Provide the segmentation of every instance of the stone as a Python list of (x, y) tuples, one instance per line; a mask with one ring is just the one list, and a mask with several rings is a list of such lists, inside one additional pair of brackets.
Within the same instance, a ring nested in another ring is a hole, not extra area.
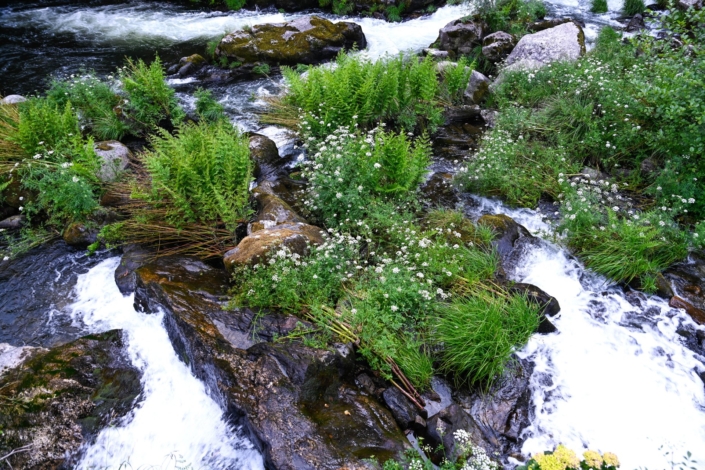
[(642, 14), (635, 14), (631, 19), (627, 25), (626, 30), (628, 32), (635, 32), (646, 28)]
[(675, 264), (669, 267), (663, 274), (663, 280), (657, 278), (657, 287), (659, 287), (659, 295), (665, 298), (670, 298), (674, 296), (686, 302), (694, 308), (701, 311), (705, 311), (705, 257), (697, 252), (692, 252), (687, 260)]
[(470, 77), (469, 81), (463, 96), (463, 104), (468, 105), (478, 105), (482, 103), (489, 92), (489, 87), (491, 82), (486, 76), (479, 72), (473, 70)]
[(114, 141), (95, 142), (94, 147), (96, 155), (102, 159), (102, 163), (98, 176), (104, 182), (113, 182), (128, 168), (132, 154), (128, 147), (118, 141)]
[(224, 57), (231, 61), (236, 61), (248, 66), (259, 64), (279, 65), (316, 64), (333, 59), (342, 50), (351, 50), (355, 45), (359, 49), (366, 48), (367, 42), (360, 26), (354, 23), (346, 22), (335, 23), (317, 16), (304, 16), (287, 23), (255, 25), (249, 31), (243, 30), (226, 35), (221, 41), (215, 51), (216, 57)]
[(473, 444), (483, 447), (490, 455), (493, 448), (491, 444), (483, 437), (480, 427), (475, 421), (460, 405), (453, 403), (425, 421), (428, 423), (426, 433), (423, 437), (425, 443), (430, 445), (432, 449), (436, 449), (441, 445), (444, 447), (442, 453), (435, 452), (431, 459), (436, 463), (440, 463), (443, 458), (451, 459), (456, 454), (456, 443), (453, 435), (456, 431), (463, 430), (468, 433)]
[(26, 102), (27, 100), (24, 96), (18, 95), (8, 95), (0, 100), (0, 105), (16, 105), (20, 103)]
[(553, 62), (565, 60), (573, 62), (585, 53), (585, 38), (582, 28), (574, 22), (569, 22), (531, 34), (523, 36), (506, 59), (507, 66), (502, 71), (537, 69)]
[(677, 0), (676, 7), (680, 10), (685, 11), (691, 8), (695, 10), (700, 10), (703, 6), (703, 0)]
[(253, 133), (250, 137), (249, 145), (251, 158), (254, 163), (254, 173), (255, 177), (260, 178), (267, 179), (278, 176), (279, 170), (281, 165), (285, 160), (281, 159), (275, 142), (264, 135)]
[(705, 325), (705, 311), (695, 306), (689, 302), (677, 296), (673, 296), (669, 302), (669, 306), (673, 308), (684, 309), (688, 315), (690, 315), (695, 322), (701, 325)]
[(90, 443), (100, 430), (123, 417), (130, 411), (141, 392), (140, 373), (131, 363), (125, 351), (122, 332), (115, 330), (89, 336), (50, 350), (37, 350), (22, 364), (6, 372), (0, 379), (0, 400), (3, 404), (14, 403), (18, 406), (3, 406), (0, 415), (0, 455), (4, 456), (15, 449), (31, 445), (31, 452), (19, 452), (7, 458), (6, 462), (14, 468), (75, 468), (77, 453), (82, 445)]
[(541, 31), (558, 26), (562, 24), (574, 21), (570, 18), (556, 18), (552, 19), (545, 19), (535, 22), (531, 23), (527, 26), (527, 30), (532, 33)]
[(269, 254), (274, 250), (285, 248), (302, 256), (308, 254), (310, 245), (319, 245), (323, 243), (325, 234), (322, 229), (308, 224), (298, 223), (280, 225), (270, 228), (265, 228), (245, 237), (235, 248), (225, 253), (223, 260), (227, 269), (231, 271), (238, 267), (250, 266), (265, 261)]
[(483, 26), (480, 22), (469, 21), (465, 22), (459, 18), (449, 23), (439, 30), (439, 37), (433, 45), (440, 50), (448, 52), (451, 59), (454, 59), (471, 54), (474, 48), (481, 44), (483, 32)]
[(0, 229), (11, 230), (17, 230), (23, 226), (26, 219), (25, 215), (15, 215), (0, 221)]
[(541, 334), (548, 334), (557, 331), (557, 327), (547, 318), (556, 316), (560, 311), (560, 306), (557, 300), (535, 285), (523, 283), (510, 283), (508, 286), (510, 292), (526, 296), (529, 302), (539, 306), (539, 311), (540, 321), (538, 327), (537, 332)]
[(405, 430), (413, 426), (416, 421), (417, 413), (417, 409), (415, 406), (400, 390), (393, 386), (391, 386), (382, 393), (382, 396), (387, 406), (390, 410), (396, 421), (402, 430)]
[(516, 44), (516, 40), (514, 36), (508, 33), (502, 31), (498, 31), (483, 38), (482, 46), (482, 53), (489, 61), (494, 63), (502, 61), (509, 55)]
[(252, 192), (252, 196), (256, 200), (258, 207), (258, 212), (253, 222), (248, 225), (248, 235), (264, 229), (286, 224), (305, 224), (307, 221), (297, 214), (291, 207), (291, 206), (277, 196), (259, 188), (255, 188)]
[[(227, 286), (219, 287), (209, 280), (215, 268), (205, 267), (202, 271), (194, 270), (184, 279), (181, 272), (172, 270), (183, 263), (177, 258), (168, 261), (158, 260), (137, 270), (137, 288), (134, 301), (145, 307), (147, 312), (164, 311), (164, 325), (178, 355), (186, 361), (214, 398), (223, 408), (230, 425), (240, 428), (263, 455), (266, 468), (289, 470), (306, 468), (329, 469), (360, 469), (367, 468), (362, 460), (373, 455), (383, 461), (395, 457), (409, 446), (390, 412), (355, 383), (359, 362), (351, 347), (342, 345), (333, 351), (314, 349), (295, 341), (273, 343), (262, 341), (250, 346), (227, 338), (251, 337), (251, 330), (239, 328), (239, 324), (251, 325), (251, 320), (238, 321), (244, 310), (223, 311), (221, 300), (227, 292)], [(272, 314), (259, 312), (252, 328), (267, 324), (261, 319)], [(227, 336), (222, 333), (226, 324), (229, 329)]]
[(516, 222), (509, 216), (501, 214), (495, 215), (484, 215), (478, 219), (478, 224), (488, 226), (494, 231), (495, 237), (492, 243), (495, 247), (500, 257), (505, 257), (510, 254), (514, 247), (514, 243), (519, 239), (524, 237), (533, 238), (528, 230)]
[(90, 227), (83, 223), (79, 222), (73, 222), (67, 226), (62, 234), (62, 238), (67, 244), (71, 246), (84, 248), (97, 241), (97, 236), (99, 231), (97, 227)]
[(126, 296), (131, 294), (135, 291), (136, 285), (136, 276), (135, 271), (148, 262), (150, 257), (151, 251), (139, 245), (133, 244), (127, 244), (122, 247), (123, 254), (121, 258), (119, 266), (115, 269), (114, 278), (117, 286), (121, 293)]
[(424, 57), (425, 56), (430, 56), (435, 59), (438, 60), (445, 60), (449, 59), (449, 53), (448, 51), (444, 51), (434, 48), (427, 48), (423, 50)]
[(440, 207), (453, 207), (460, 201), (456, 190), (453, 184), (452, 174), (448, 173), (434, 173), (420, 188), (423, 195), (433, 206)]

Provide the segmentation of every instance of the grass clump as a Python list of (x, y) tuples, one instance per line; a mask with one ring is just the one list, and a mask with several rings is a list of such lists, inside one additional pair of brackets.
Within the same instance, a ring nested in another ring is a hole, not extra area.
[(624, 2), (623, 11), (625, 15), (629, 16), (633, 16), (644, 12), (646, 8), (643, 0), (625, 0)]
[(195, 93), (196, 100), (195, 105), (197, 114), (203, 119), (210, 122), (215, 122), (226, 118), (223, 106), (214, 99), (211, 92), (202, 88), (198, 88)]
[(491, 32), (500, 31), (504, 31), (514, 35), (520, 37), (528, 32), (527, 28), (530, 23), (543, 19), (547, 13), (546, 7), (541, 0), (481, 0), (475, 3), (477, 10), (476, 17), (486, 24)]
[[(264, 117), (266, 121), (293, 126), (299, 125), (306, 131), (316, 137), (323, 137), (339, 127), (351, 125), (354, 121), (364, 128), (374, 127), (377, 123), (384, 122), (404, 131), (412, 131), (416, 128), (435, 129), (442, 121), (442, 106), (458, 96), (468, 83), (457, 79), (442, 83), (438, 75), (436, 64), (430, 57), (420, 61), (415, 58), (399, 56), (372, 62), (360, 56), (341, 53), (337, 59), (335, 68), (323, 66), (311, 68), (305, 76), (285, 67), (283, 71), (289, 89), (283, 98), (273, 102), (270, 114)], [(457, 75), (452, 66), (447, 73)]]
[(606, 13), (608, 10), (608, 5), (606, 0), (592, 0), (591, 7), (590, 11), (594, 13)]

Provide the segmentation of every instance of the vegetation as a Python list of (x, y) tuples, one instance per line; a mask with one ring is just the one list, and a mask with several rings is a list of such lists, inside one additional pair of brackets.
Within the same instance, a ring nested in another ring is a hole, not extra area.
[(527, 33), (527, 28), (530, 23), (544, 18), (547, 12), (544, 3), (540, 0), (480, 0), (475, 3), (477, 6), (477, 18), (486, 24), (491, 32), (500, 31), (504, 31), (519, 37)]
[(643, 0), (625, 0), (624, 3), (623, 11), (625, 15), (630, 16), (636, 15), (644, 12), (646, 8)]
[(452, 80), (444, 81), (439, 78), (436, 64), (430, 57), (421, 61), (401, 55), (373, 62), (356, 55), (341, 53), (336, 60), (337, 67), (312, 67), (304, 77), (292, 69), (284, 68), (283, 73), (290, 90), (282, 99), (273, 101), (270, 114), (264, 117), (265, 121), (293, 126), (298, 125), (316, 138), (324, 137), (340, 126), (346, 126), (355, 120), (362, 128), (369, 129), (381, 121), (401, 130), (412, 131), (416, 128), (434, 130), (442, 121), (442, 105), (458, 100), (462, 90), (466, 88), (469, 75), (463, 67), (459, 78), (457, 67), (448, 67), (443, 74), (452, 76)]
[(590, 11), (594, 13), (605, 13), (608, 11), (608, 7), (607, 0), (592, 0), (591, 9)]
[(214, 99), (211, 92), (202, 88), (198, 88), (194, 94), (196, 98), (195, 106), (197, 114), (203, 119), (211, 122), (215, 122), (226, 118), (223, 106)]
[(562, 445), (558, 445), (553, 452), (546, 452), (537, 454), (532, 457), (527, 464), (518, 467), (518, 470), (566, 470), (570, 469), (593, 470), (616, 470), (621, 466), (618, 458), (615, 454), (608, 452), (602, 454), (598, 451), (588, 450), (583, 453), (583, 458), (581, 459), (571, 450)]
[[(461, 172), (457, 180), (464, 188), (504, 197), (511, 204), (534, 206), (542, 196), (562, 200), (562, 229), (567, 230), (568, 241), (593, 269), (619, 281), (641, 280), (649, 285), (654, 274), (685, 255), (688, 245), (701, 246), (702, 224), (694, 225), (705, 216), (705, 201), (701, 181), (705, 174), (705, 167), (696, 155), (705, 155), (705, 94), (703, 61), (699, 59), (702, 49), (702, 31), (687, 26), (698, 22), (702, 12), (673, 12), (666, 21), (672, 30), (681, 34), (687, 47), (675, 49), (649, 36), (639, 36), (623, 45), (619, 34), (609, 28), (602, 29), (593, 51), (575, 63), (558, 62), (537, 70), (507, 73), (491, 99), (500, 112), (496, 127), (485, 136), (480, 150)], [(585, 165), (612, 174), (616, 186), (581, 182), (568, 179), (582, 174)], [(578, 184), (601, 188), (595, 200), (589, 199), (587, 187), (575, 189)], [(693, 236), (686, 236), (681, 230), (691, 227)]]

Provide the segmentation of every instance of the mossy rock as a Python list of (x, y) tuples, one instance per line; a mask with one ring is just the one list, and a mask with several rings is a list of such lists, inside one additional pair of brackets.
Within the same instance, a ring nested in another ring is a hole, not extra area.
[(31, 450), (17, 453), (7, 459), (13, 468), (45, 468), (72, 467), (71, 459), (80, 447), (103, 428), (130, 411), (141, 390), (139, 371), (132, 366), (124, 351), (123, 336), (119, 329), (100, 334), (90, 335), (51, 350), (35, 352), (31, 359), (0, 376), (0, 430), (0, 455), (8, 454), (14, 449), (31, 445)]
[(251, 66), (257, 64), (282, 65), (315, 64), (331, 60), (342, 50), (350, 50), (355, 46), (363, 50), (367, 45), (365, 37), (360, 26), (353, 23), (343, 22), (335, 23), (317, 16), (299, 18), (288, 23), (258, 25), (247, 31), (243, 30), (226, 35), (221, 41), (215, 52), (217, 58), (223, 58)]

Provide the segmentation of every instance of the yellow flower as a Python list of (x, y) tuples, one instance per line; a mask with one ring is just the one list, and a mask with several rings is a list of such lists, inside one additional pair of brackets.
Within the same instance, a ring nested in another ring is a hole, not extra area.
[(603, 453), (603, 458), (606, 465), (610, 466), (615, 467), (615, 468), (620, 466), (620, 463), (618, 458), (615, 454), (608, 452)]
[(599, 470), (601, 468), (603, 460), (601, 456), (597, 451), (588, 450), (583, 453), (584, 461), (588, 466)]
[(580, 460), (573, 451), (569, 449), (562, 445), (559, 445), (556, 449), (553, 454), (565, 468), (578, 469), (580, 465)]
[(565, 466), (561, 462), (555, 455), (537, 454), (532, 457), (538, 463), (541, 470), (565, 470)]

